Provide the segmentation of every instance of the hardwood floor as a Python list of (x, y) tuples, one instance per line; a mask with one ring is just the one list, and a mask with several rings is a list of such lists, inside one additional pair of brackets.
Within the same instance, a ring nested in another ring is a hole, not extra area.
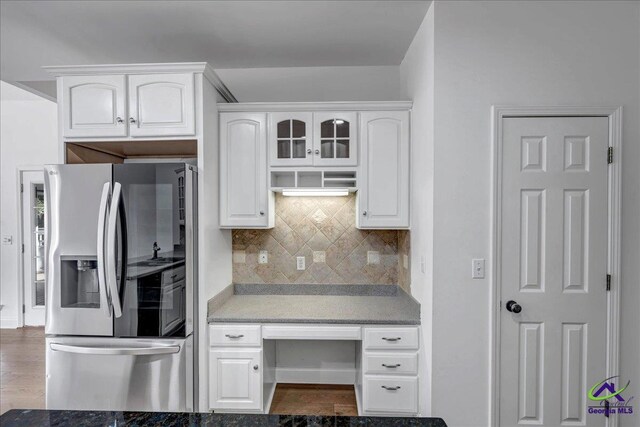
[(283, 384), (277, 385), (270, 410), (270, 414), (300, 415), (329, 415), (358, 416), (354, 387), (351, 385), (324, 385), (302, 384)]
[[(0, 414), (14, 408), (41, 409), (45, 407), (45, 341), (44, 328), (26, 328), (16, 329), (0, 329)], [(300, 415), (334, 415), (357, 416), (357, 407), (354, 388), (350, 385), (278, 384), (270, 410), (271, 414)]]
[(44, 409), (45, 405), (45, 339), (44, 328), (27, 327), (16, 329), (0, 329), (0, 414), (14, 408)]

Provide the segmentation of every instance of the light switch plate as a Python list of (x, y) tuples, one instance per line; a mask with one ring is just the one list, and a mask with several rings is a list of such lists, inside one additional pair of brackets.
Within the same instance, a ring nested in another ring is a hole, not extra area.
[(267, 264), (268, 262), (268, 251), (266, 250), (261, 250), (259, 251), (258, 260), (258, 264)]
[(367, 251), (367, 263), (370, 264), (380, 264), (380, 253), (377, 251)]
[(303, 256), (300, 256), (296, 257), (297, 270), (305, 270), (305, 257)]
[(5, 245), (12, 245), (13, 239), (12, 235), (3, 235), (2, 238), (2, 244)]
[(473, 259), (472, 262), (472, 278), (475, 279), (481, 279), (485, 278), (485, 259)]
[(325, 263), (326, 261), (326, 252), (324, 251), (313, 251), (313, 262), (316, 263)]
[(404, 254), (403, 255), (403, 265), (404, 269), (408, 269), (409, 267), (409, 259), (408, 255)]

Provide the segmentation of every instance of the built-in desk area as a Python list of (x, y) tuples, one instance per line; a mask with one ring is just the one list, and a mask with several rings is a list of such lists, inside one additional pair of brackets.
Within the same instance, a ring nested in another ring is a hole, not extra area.
[(396, 286), (382, 285), (235, 285), (227, 288), (209, 302), (209, 408), (216, 412), (239, 412), (268, 413), (277, 383), (354, 384), (359, 415), (419, 415), (419, 388), (420, 306), (414, 299)]

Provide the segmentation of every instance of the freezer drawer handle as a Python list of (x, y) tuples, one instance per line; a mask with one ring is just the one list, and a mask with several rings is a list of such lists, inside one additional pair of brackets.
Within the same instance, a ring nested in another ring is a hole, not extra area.
[(382, 339), (386, 341), (395, 342), (401, 340), (401, 337), (382, 337)]
[(51, 343), (50, 346), (51, 350), (79, 354), (108, 355), (153, 355), (172, 354), (179, 353), (180, 349), (180, 345), (149, 347), (102, 347), (80, 346), (55, 343)]
[(233, 339), (237, 339), (242, 338), (245, 336), (242, 334), (234, 335), (228, 334), (224, 335), (228, 338)]

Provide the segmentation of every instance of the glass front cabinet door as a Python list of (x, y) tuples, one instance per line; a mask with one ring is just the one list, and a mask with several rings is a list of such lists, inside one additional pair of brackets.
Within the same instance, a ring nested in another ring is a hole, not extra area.
[(289, 113), (278, 113), (270, 113), (270, 135), (269, 140), (270, 164), (273, 166), (309, 166), (313, 164), (313, 147), (311, 127), (312, 119), (312, 113), (303, 112)]
[(314, 158), (313, 164), (319, 166), (357, 166), (357, 113), (353, 112), (319, 112), (313, 114), (314, 124), (314, 146), (313, 150)]

